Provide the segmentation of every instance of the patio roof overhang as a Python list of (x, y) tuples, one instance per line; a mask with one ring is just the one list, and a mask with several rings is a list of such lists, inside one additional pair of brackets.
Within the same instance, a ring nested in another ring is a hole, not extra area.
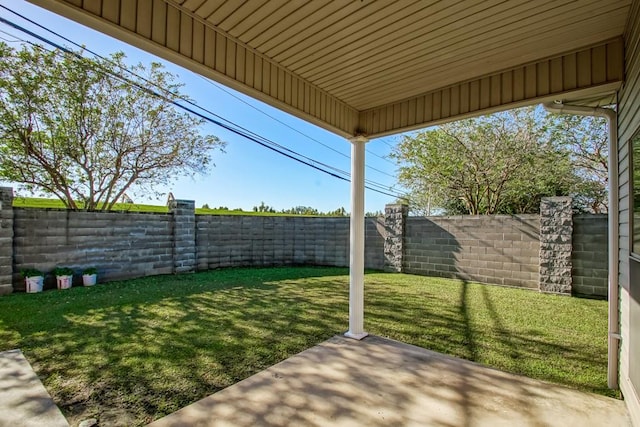
[[(122, 40), (231, 87), (349, 139), (352, 143), (351, 261), (349, 331), (347, 335), (356, 339), (367, 335), (363, 327), (364, 216), (364, 145), (368, 139), (454, 120), (535, 103), (557, 100), (576, 106), (596, 106), (614, 103), (624, 77), (624, 38), (632, 0), (353, 0), (28, 0), (33, 3)], [(617, 347), (610, 349), (610, 385), (617, 382)], [(610, 226), (611, 252), (617, 254), (618, 237)], [(610, 217), (610, 224), (617, 224), (617, 210)], [(637, 46), (630, 46), (634, 51), (626, 57), (635, 60)], [(611, 301), (610, 312), (617, 312), (617, 301)], [(618, 287), (616, 276), (609, 285)]]
[(372, 138), (470, 116), (547, 100), (588, 98), (614, 92), (623, 80), (623, 34), (631, 0), (534, 0), (395, 1), (175, 0), (29, 0), (34, 3), (120, 39), (346, 137), (362, 135)]

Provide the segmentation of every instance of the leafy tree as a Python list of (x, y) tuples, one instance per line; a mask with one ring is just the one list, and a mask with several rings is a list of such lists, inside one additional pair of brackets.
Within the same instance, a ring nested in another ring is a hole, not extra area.
[(574, 196), (578, 207), (595, 213), (606, 212), (608, 208), (608, 138), (607, 121), (602, 117), (581, 116), (562, 114), (550, 114), (548, 118), (550, 124), (551, 136), (555, 144), (568, 152), (575, 172), (579, 178)]
[(307, 206), (297, 206), (287, 209), (285, 209), (281, 210), (281, 213), (296, 215), (324, 215), (320, 211), (314, 208)]
[(288, 209), (284, 209), (280, 211), (281, 213), (295, 215), (301, 215), (324, 216), (339, 216), (343, 217), (348, 215), (348, 214), (343, 206), (335, 210), (326, 212), (322, 212), (315, 208), (307, 206), (297, 206)]
[[(308, 206), (295, 206), (295, 207), (280, 210), (279, 213), (294, 215), (322, 216), (348, 216), (348, 214), (343, 206), (333, 211), (323, 212), (315, 208)], [(260, 206), (254, 206), (252, 210), (255, 212), (267, 212), (274, 213), (276, 212), (275, 208), (265, 204), (265, 202), (261, 202)]]
[[(181, 85), (156, 62), (147, 67), (141, 64), (127, 68), (141, 77), (131, 77), (125, 72), (124, 53), (117, 53), (106, 59), (79, 58), (77, 54), (26, 47), (17, 51), (0, 42), (0, 178), (21, 184), (24, 189), (58, 196), (69, 209), (108, 210), (134, 185), (147, 194), (157, 186), (170, 183), (178, 176), (204, 172), (212, 163), (212, 151), (225, 145), (215, 136), (203, 136), (198, 132), (202, 121), (176, 109), (171, 102), (178, 98)], [(156, 86), (164, 88), (161, 98), (144, 89)], [(121, 79), (121, 75), (135, 82), (138, 86)]]
[(559, 129), (555, 118), (551, 121), (537, 108), (524, 108), (482, 117), (454, 122), (404, 138), (391, 155), (399, 164), (399, 181), (410, 190), (412, 202), (411, 207), (414, 212), (430, 214), (438, 208), (448, 213), (488, 214), (537, 212), (541, 197), (557, 195), (572, 195), (584, 190), (586, 180), (577, 173), (572, 160), (571, 150), (567, 148), (567, 140), (557, 140)]
[(336, 216), (343, 217), (348, 216), (348, 215), (344, 207), (341, 207), (337, 209), (336, 210), (327, 212), (326, 215), (329, 216)]
[(258, 206), (254, 206), (253, 209), (254, 212), (264, 212), (275, 213), (275, 209), (267, 205), (263, 202), (260, 202), (262, 203)]

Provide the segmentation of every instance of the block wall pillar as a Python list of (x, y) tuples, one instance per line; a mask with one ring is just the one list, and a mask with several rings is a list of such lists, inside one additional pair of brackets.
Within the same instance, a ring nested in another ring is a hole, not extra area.
[(384, 267), (385, 271), (394, 272), (403, 272), (404, 240), (405, 226), (408, 213), (408, 206), (400, 204), (390, 204), (385, 206), (385, 228), (386, 234), (384, 240)]
[(570, 295), (572, 291), (572, 246), (573, 220), (572, 199), (568, 197), (550, 197), (542, 199), (540, 210), (540, 269), (539, 288), (541, 292), (564, 294)]

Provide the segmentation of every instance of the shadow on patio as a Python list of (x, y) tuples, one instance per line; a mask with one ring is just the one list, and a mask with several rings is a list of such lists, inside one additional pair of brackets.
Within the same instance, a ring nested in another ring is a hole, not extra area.
[(199, 426), (297, 426), (398, 425), (471, 426), (526, 425), (537, 426), (572, 425), (589, 426), (612, 425), (619, 426), (630, 425), (623, 402), (597, 395), (580, 392), (561, 386), (502, 372), (467, 361), (447, 356), (424, 349), (371, 335), (360, 342), (337, 336), (151, 424), (152, 427)]

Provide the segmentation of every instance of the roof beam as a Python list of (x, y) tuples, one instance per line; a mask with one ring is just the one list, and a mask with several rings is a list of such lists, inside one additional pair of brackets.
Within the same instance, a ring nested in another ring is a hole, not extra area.
[(359, 131), (371, 138), (429, 126), (446, 122), (559, 98), (580, 97), (592, 93), (603, 93), (616, 90), (622, 84), (624, 73), (623, 38), (616, 38), (605, 43), (591, 46), (562, 55), (542, 60), (463, 82), (404, 100), (361, 112), (359, 118)]
[[(619, 38), (601, 42), (562, 54), (422, 93), (416, 96), (360, 111), (300, 76), (181, 5), (182, 1), (156, 0), (29, 0), (34, 3), (131, 44), (226, 85), (342, 136), (365, 135), (370, 138), (421, 128), (445, 122), (549, 100), (582, 97), (618, 90), (623, 80), (623, 40)], [(521, 53), (514, 50), (513, 55), (517, 56)]]

